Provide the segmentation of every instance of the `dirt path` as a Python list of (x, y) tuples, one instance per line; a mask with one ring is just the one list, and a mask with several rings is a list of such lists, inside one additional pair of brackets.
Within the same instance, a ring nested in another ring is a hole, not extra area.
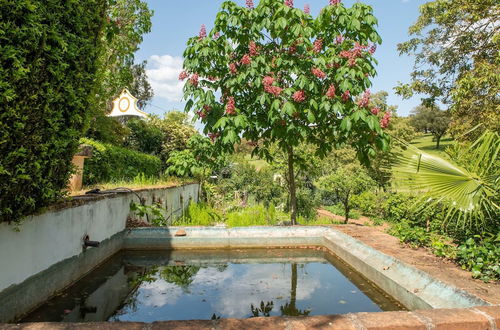
[[(500, 283), (485, 283), (480, 280), (473, 279), (470, 272), (463, 270), (453, 262), (444, 258), (437, 257), (424, 248), (414, 249), (404, 246), (400, 243), (399, 239), (384, 232), (389, 225), (377, 226), (370, 226), (371, 222), (367, 217), (362, 217), (358, 220), (350, 219), (348, 225), (333, 225), (333, 227), (388, 255), (398, 258), (406, 263), (426, 272), (432, 276), (457, 287), (465, 290), (493, 304), (500, 304)], [(319, 210), (318, 213), (336, 220), (343, 220), (344, 219), (325, 210)]]

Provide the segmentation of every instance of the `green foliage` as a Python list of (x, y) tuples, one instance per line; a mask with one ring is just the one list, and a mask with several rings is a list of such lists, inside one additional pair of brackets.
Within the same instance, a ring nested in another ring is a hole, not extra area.
[(196, 226), (210, 226), (223, 221), (222, 214), (219, 210), (215, 209), (210, 206), (206, 204), (200, 203), (190, 203), (186, 213), (181, 217), (174, 221), (173, 225)]
[(412, 115), (410, 123), (416, 130), (426, 133), (430, 132), (434, 137), (436, 141), (436, 149), (439, 149), (440, 139), (445, 135), (448, 130), (451, 121), (450, 117), (449, 112), (445, 111), (441, 111), (437, 106), (432, 106), (428, 107), (424, 106), (419, 106), (412, 110)]
[(128, 149), (83, 138), (81, 142), (89, 145), (93, 147), (93, 157), (85, 160), (84, 175), (84, 184), (87, 185), (98, 183), (103, 183), (112, 181), (127, 180), (133, 179), (142, 173), (147, 177), (156, 177), (160, 175), (161, 171), (161, 160), (157, 157), (141, 153)]
[[(483, 129), (497, 130), (499, 121), (498, 104), (499, 98), (498, 93), (500, 81), (498, 75), (500, 36), (497, 25), (500, 8), (497, 0), (476, 0), (472, 1), (456, 0), (436, 0), (428, 2), (420, 7), (420, 16), (415, 24), (410, 27), (409, 33), (413, 38), (397, 46), (400, 53), (415, 56), (415, 63), (411, 84), (401, 85), (395, 89), (402, 95), (409, 97), (415, 93), (425, 94), (429, 97), (427, 105), (439, 99), (444, 103), (452, 102), (452, 130), (456, 138), (473, 140), (481, 134)], [(485, 126), (476, 135), (459, 135), (482, 123)]]
[(469, 238), (465, 243), (459, 246), (458, 251), (458, 263), (461, 264), (464, 269), (471, 270), (474, 278), (479, 278), (487, 282), (493, 280), (500, 281), (500, 234), (495, 235), (490, 235), (483, 237), (477, 235), (473, 238)]
[(499, 198), (500, 194), (500, 166), (497, 158), (500, 153), (500, 138), (497, 133), (486, 131), (477, 141), (468, 145), (455, 147), (453, 154), (454, 163), (425, 153), (413, 147), (408, 149), (398, 160), (400, 165), (394, 175), (412, 191), (425, 191), (427, 197), (420, 202), (425, 205), (441, 203), (445, 209), (446, 220), (463, 230), (479, 233), (488, 228), (498, 228), (500, 216)]
[(182, 265), (180, 266), (167, 266), (159, 268), (159, 274), (162, 279), (169, 283), (175, 284), (181, 288), (186, 292), (191, 284), (193, 282), (194, 278), (201, 268), (200, 266), (188, 265)]
[(273, 205), (266, 207), (262, 205), (255, 205), (253, 206), (247, 207), (240, 210), (236, 210), (227, 214), (226, 216), (227, 218), (226, 222), (227, 226), (232, 227), (260, 226), (275, 225), (281, 221), (285, 221), (288, 217), (288, 215), (284, 213), (276, 211)]
[(350, 216), (350, 212), (352, 207), (352, 202), (353, 196), (360, 194), (364, 191), (373, 186), (374, 184), (373, 180), (369, 177), (365, 169), (359, 165), (355, 164), (347, 165), (338, 168), (331, 174), (324, 177), (319, 180), (319, 185), (322, 189), (333, 192), (344, 207), (345, 222), (347, 223)]
[[(334, 205), (329, 206), (325, 206), (324, 208), (334, 214), (340, 216), (344, 216), (345, 218), (345, 209), (343, 205), (339, 203)], [(358, 219), (362, 216), (361, 215), (357, 210), (350, 210), (349, 213), (349, 218), (352, 219)]]
[[(287, 155), (290, 177), (290, 202), (293, 223), (296, 212), (296, 206), (293, 164), (296, 160), (294, 152), (304, 141), (314, 146), (318, 155), (323, 156), (333, 148), (348, 142), (357, 150), (359, 157), (366, 162), (369, 155), (375, 155), (375, 149), (386, 149), (388, 138), (380, 126), (378, 118), (365, 107), (359, 106), (352, 97), (360, 95), (371, 85), (370, 78), (375, 75), (375, 59), (367, 49), (371, 44), (380, 43), (381, 39), (375, 29), (377, 22), (371, 7), (361, 3), (356, 3), (349, 9), (342, 4), (325, 7), (316, 18), (296, 8), (290, 8), (281, 1), (261, 0), (255, 9), (244, 8), (230, 1), (224, 2), (208, 37), (196, 36), (189, 39), (184, 54), (184, 68), (190, 77), (184, 87), (184, 96), (187, 101), (185, 111), (195, 110), (205, 125), (205, 133), (211, 134), (219, 147), (232, 152), (234, 144), (244, 138), (254, 144), (253, 154), (269, 160), (273, 157), (269, 149), (275, 145)], [(341, 51), (352, 52), (354, 48), (359, 49), (359, 56), (352, 60), (340, 55)], [(331, 85), (337, 89), (335, 95), (326, 96)], [(313, 47), (313, 42), (320, 40), (322, 47)], [(339, 35), (345, 36), (345, 40), (337, 42)], [(297, 93), (305, 98), (293, 97)]]
[(157, 126), (151, 124), (149, 119), (144, 120), (142, 119), (131, 119), (127, 122), (127, 126), (130, 131), (128, 138), (127, 136), (126, 146), (144, 153), (146, 153), (158, 156), (161, 154), (162, 149), (162, 145), (164, 137), (162, 130)]
[(130, 205), (130, 210), (137, 216), (141, 218), (145, 217), (150, 224), (154, 226), (164, 226), (168, 225), (167, 220), (165, 217), (161, 204), (144, 205), (133, 202)]
[(94, 109), (99, 81), (96, 77), (103, 48), (101, 38), (105, 23), (106, 0), (77, 1), (39, 0), (6, 0), (0, 2), (0, 100), (2, 107), (0, 114), (0, 221), (15, 221), (55, 201), (63, 195), (63, 191), (67, 186), (72, 167), (71, 160), (78, 147), (78, 140), (87, 124), (89, 112)]
[(399, 238), (402, 242), (407, 244), (414, 248), (422, 247), (428, 245), (430, 241), (430, 236), (428, 232), (423, 227), (413, 226), (408, 222), (404, 220), (393, 224), (392, 225), (388, 233)]

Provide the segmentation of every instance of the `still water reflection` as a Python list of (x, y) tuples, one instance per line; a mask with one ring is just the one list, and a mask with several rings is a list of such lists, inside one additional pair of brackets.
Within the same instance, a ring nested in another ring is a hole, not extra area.
[(400, 310), (404, 308), (368, 282), (346, 265), (325, 252), (313, 250), (235, 250), (227, 251), (124, 252), (117, 255), (76, 284), (29, 315), (21, 321), (53, 321), (76, 322), (103, 321), (133, 321), (150, 322), (164, 320), (208, 319), (215, 318), (242, 318), (259, 316), (339, 314), (353, 312), (373, 312), (385, 310)]

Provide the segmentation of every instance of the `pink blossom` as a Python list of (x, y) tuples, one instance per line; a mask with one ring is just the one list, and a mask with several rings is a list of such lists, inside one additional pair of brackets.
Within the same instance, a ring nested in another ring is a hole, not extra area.
[(361, 107), (366, 107), (368, 106), (370, 102), (370, 98), (371, 94), (370, 90), (367, 89), (363, 94), (362, 96), (358, 101), (358, 105)]
[(234, 97), (228, 97), (228, 100), (226, 105), (226, 109), (225, 113), (231, 115), (237, 114), (236, 113), (235, 108), (236, 110), (235, 104)]
[(208, 136), (211, 140), (213, 142), (221, 135), (218, 133), (209, 133)]
[(186, 71), (182, 71), (179, 75), (179, 80), (183, 81), (184, 80), (189, 76), (187, 72)]
[(246, 4), (247, 8), (252, 9), (254, 8), (253, 0), (246, 0)]
[(198, 115), (201, 119), (202, 117), (202, 119), (206, 117), (206, 113), (204, 111), (200, 110), (195, 113)]
[(270, 76), (265, 76), (263, 79), (263, 85), (265, 86), (269, 86), (273, 84), (274, 82), (274, 78)]
[(309, 4), (305, 4), (304, 7), (304, 13), (306, 14), (310, 14), (310, 8)]
[(380, 126), (383, 128), (387, 128), (390, 122), (391, 117), (391, 113), (390, 112), (386, 112), (383, 117), (380, 121)]
[(207, 35), (206, 28), (204, 24), (202, 24), (200, 30), (199, 34), (199, 38), (200, 40), (206, 37)]
[(265, 84), (264, 89), (265, 91), (276, 96), (279, 96), (281, 93), (283, 89), (277, 86), (266, 86)]
[(323, 45), (323, 43), (321, 39), (317, 39), (317, 41), (316, 39), (313, 45), (313, 48), (314, 52), (318, 53), (321, 52)]
[(326, 94), (326, 95), (329, 99), (333, 99), (335, 97), (336, 89), (334, 85), (332, 85), (334, 84), (330, 85), (328, 90)]
[(213, 35), (213, 39), (216, 40), (220, 37), (220, 33), (218, 32), (217, 32)]
[(331, 6), (339, 4), (341, 1), (342, 0), (330, 0), (330, 5), (333, 5)]
[(235, 75), (237, 72), (237, 68), (235, 63), (231, 63), (230, 62), (229, 67), (231, 74)]
[(342, 44), (344, 41), (344, 36), (343, 38), (342, 34), (339, 34), (336, 38), (336, 43), (338, 44)]
[(305, 92), (302, 90), (298, 90), (300, 91), (296, 91), (293, 95), (293, 100), (298, 103), (305, 101), (306, 97)]
[(374, 44), (369, 48), (369, 53), (373, 55), (376, 51), (377, 50), (377, 46), (378, 45)]
[(326, 73), (325, 73), (321, 70), (317, 68), (312, 68), (311, 70), (312, 74), (321, 79), (324, 79), (326, 77)]
[(297, 49), (298, 48), (294, 45), (291, 45), (288, 50), (289, 55), (290, 54), (292, 54), (296, 53)]
[(198, 83), (199, 75), (195, 73), (196, 74), (193, 74), (189, 80), (190, 83), (195, 87), (199, 86), (198, 85)]
[(212, 107), (208, 105), (204, 105), (203, 107), (204, 111), (209, 112), (211, 111)]
[(251, 41), (249, 44), (249, 55), (253, 57), (253, 56), (257, 56), (259, 54), (258, 49), (258, 48), (255, 42)]
[(371, 109), (371, 113), (374, 115), (378, 115), (380, 111), (380, 108), (376, 107), (374, 107)]
[(251, 59), (249, 55), (247, 54), (245, 54), (241, 60), (241, 64), (246, 65), (250, 65), (251, 63)]
[(345, 103), (346, 102), (349, 100), (350, 96), (350, 92), (351, 91), (347, 90), (343, 93), (342, 98), (342, 99)]
[(291, 8), (295, 7), (294, 6), (293, 0), (285, 0), (284, 4), (289, 7)]

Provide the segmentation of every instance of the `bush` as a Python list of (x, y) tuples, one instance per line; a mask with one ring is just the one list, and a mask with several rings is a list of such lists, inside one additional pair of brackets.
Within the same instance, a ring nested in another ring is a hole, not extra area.
[(484, 235), (487, 237), (481, 238), (478, 234), (473, 238), (469, 238), (465, 243), (459, 246), (458, 250), (457, 261), (464, 269), (471, 270), (474, 278), (479, 278), (487, 282), (491, 280), (500, 281), (500, 266), (499, 262), (500, 258), (500, 234), (495, 235)]
[(99, 66), (99, 57), (103, 48), (101, 35), (105, 22), (106, 0), (69, 1), (51, 0), (5, 0), (0, 3), (0, 102), (2, 106), (0, 113), (0, 221), (15, 221), (60, 198), (63, 190), (67, 187), (72, 168), (71, 160), (78, 147), (78, 141), (88, 123), (88, 114), (93, 111), (93, 99), (99, 79), (95, 79)]
[(284, 213), (277, 212), (275, 208), (272, 204), (267, 208), (262, 205), (255, 205), (231, 212), (227, 214), (227, 218), (226, 222), (227, 226), (232, 227), (258, 226), (275, 225), (279, 222), (285, 220), (289, 220), (289, 216)]
[(149, 177), (155, 177), (160, 175), (161, 169), (161, 160), (157, 157), (109, 144), (105, 144), (85, 138), (80, 141), (93, 147), (93, 157), (85, 160), (83, 180), (85, 185), (122, 180), (132, 180), (140, 174)]
[(190, 204), (184, 216), (179, 218), (173, 222), (173, 225), (194, 226), (210, 226), (222, 221), (222, 215), (220, 211), (215, 209), (210, 206), (206, 204), (200, 203), (190, 203)]

